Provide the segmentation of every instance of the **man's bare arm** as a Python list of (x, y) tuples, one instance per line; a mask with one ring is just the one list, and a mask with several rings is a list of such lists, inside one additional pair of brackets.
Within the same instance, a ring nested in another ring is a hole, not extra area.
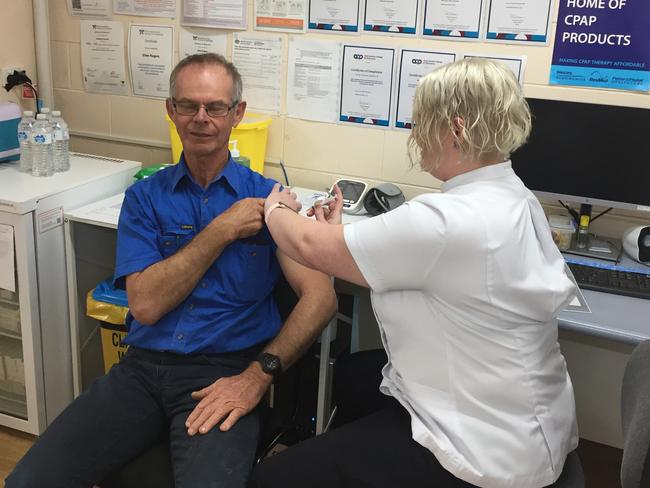
[(235, 240), (253, 235), (261, 230), (263, 223), (263, 199), (247, 198), (237, 202), (216, 218), (188, 244), (173, 255), (150, 266), (141, 272), (131, 273), (126, 279), (126, 285), (130, 311), (138, 322), (147, 325), (153, 325), (163, 316), (181, 303), (192, 291), (208, 269), (221, 254), (227, 245)]
[[(335, 313), (337, 308), (336, 297), (330, 277), (305, 267), (292, 260), (278, 250), (277, 255), (285, 277), (298, 296), (299, 300), (275, 339), (268, 344), (264, 350), (280, 357), (284, 369), (294, 363), (306, 350)], [(220, 379), (211, 385), (191, 395), (200, 401), (185, 423), (190, 435), (207, 432), (223, 420), (220, 426), (221, 431), (229, 430), (240, 418), (248, 413), (257, 405), (272, 382), (272, 376), (264, 372), (258, 362), (254, 361), (248, 368), (238, 375)]]

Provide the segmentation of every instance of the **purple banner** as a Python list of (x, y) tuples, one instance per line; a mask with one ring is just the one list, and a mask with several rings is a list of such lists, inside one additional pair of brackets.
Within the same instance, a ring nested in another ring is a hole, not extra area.
[(551, 84), (571, 85), (643, 91), (650, 90), (650, 0), (560, 0), (550, 80)]

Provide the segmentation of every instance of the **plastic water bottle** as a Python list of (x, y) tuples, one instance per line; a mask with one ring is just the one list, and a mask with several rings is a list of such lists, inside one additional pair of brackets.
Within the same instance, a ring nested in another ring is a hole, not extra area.
[(19, 171), (24, 172), (31, 173), (32, 164), (31, 141), (31, 134), (34, 121), (33, 115), (34, 115), (32, 111), (24, 111), (23, 116), (18, 126), (18, 130), (17, 134), (20, 147), (20, 152)]
[(47, 119), (45, 114), (39, 113), (36, 121), (33, 126), (31, 136), (32, 168), (32, 175), (40, 177), (53, 175), (53, 141), (51, 125)]
[(62, 172), (70, 170), (69, 144), (69, 129), (67, 124), (61, 116), (61, 112), (55, 109), (52, 113), (52, 117), (51, 121), (53, 132), (53, 164), (55, 172)]

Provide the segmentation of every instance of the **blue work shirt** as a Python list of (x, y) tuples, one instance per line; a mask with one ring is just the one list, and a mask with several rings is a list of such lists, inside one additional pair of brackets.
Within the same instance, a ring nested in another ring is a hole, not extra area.
[[(219, 353), (240, 350), (275, 337), (282, 324), (272, 292), (281, 271), (275, 254), (277, 248), (265, 226), (257, 235), (232, 242), (221, 253), (186, 299), (152, 326), (142, 325), (129, 314), (127, 318), (128, 334), (124, 342), (143, 349), (174, 352), (180, 354), (203, 353)], [(182, 156), (180, 162), (134, 184), (127, 189), (119, 220), (117, 242), (115, 281), (119, 284), (129, 274), (142, 271), (148, 267), (171, 256), (188, 243), (214, 219), (237, 201), (247, 197), (265, 198), (270, 192), (275, 182), (236, 163), (230, 158), (222, 172), (204, 189), (193, 180)]]

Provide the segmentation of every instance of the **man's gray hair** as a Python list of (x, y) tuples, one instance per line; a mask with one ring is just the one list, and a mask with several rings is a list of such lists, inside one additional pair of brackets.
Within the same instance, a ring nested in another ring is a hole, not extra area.
[(207, 53), (203, 54), (196, 54), (188, 56), (183, 59), (176, 65), (171, 73), (169, 83), (169, 94), (170, 98), (175, 97), (176, 81), (179, 72), (184, 68), (191, 65), (213, 65), (223, 67), (230, 76), (233, 82), (232, 104), (236, 104), (242, 101), (243, 88), (243, 84), (241, 76), (234, 64), (230, 62), (224, 57), (216, 53)]

